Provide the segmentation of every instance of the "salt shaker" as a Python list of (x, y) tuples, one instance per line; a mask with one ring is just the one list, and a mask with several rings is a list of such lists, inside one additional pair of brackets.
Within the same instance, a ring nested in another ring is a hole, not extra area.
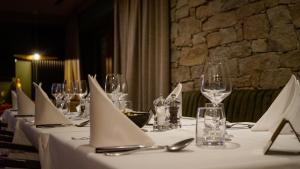
[(153, 130), (156, 131), (163, 131), (168, 129), (169, 125), (167, 111), (166, 113), (165, 98), (164, 100), (163, 96), (158, 97), (160, 98), (155, 99), (153, 103), (154, 105), (155, 110), (154, 115), (154, 119)]

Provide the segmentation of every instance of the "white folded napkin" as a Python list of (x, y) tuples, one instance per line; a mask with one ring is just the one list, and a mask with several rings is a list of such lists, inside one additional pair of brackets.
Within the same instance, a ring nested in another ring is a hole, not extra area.
[(11, 90), (12, 105), (12, 109), (17, 110), (18, 106), (17, 99), (17, 95), (15, 91)]
[(285, 118), (291, 121), (293, 125), (297, 126), (299, 132), (300, 126), (300, 88), (299, 83), (294, 75), (292, 75), (292, 76), (288, 82), (268, 109), (251, 130), (254, 131), (269, 131), (274, 132), (277, 127), (283, 118)]
[(35, 111), (35, 105), (33, 101), (21, 90), (23, 89), (18, 88), (16, 89), (17, 93), (17, 100), (18, 114), (21, 115), (34, 115)]
[(95, 79), (89, 75), (88, 77), (91, 97), (90, 110), (90, 125), (91, 123), (90, 132), (90, 145), (97, 147), (117, 146), (130, 145), (141, 145), (150, 146), (154, 144), (151, 138), (147, 135), (118, 109), (113, 105), (112, 101), (108, 98), (106, 94)]
[(56, 108), (47, 95), (43, 90), (39, 84), (38, 86), (35, 82), (34, 84), (35, 88), (35, 125), (55, 124), (72, 124), (72, 122), (66, 118), (58, 108)]
[(166, 99), (166, 101), (172, 98), (170, 97), (174, 94), (175, 94), (175, 98), (177, 98), (180, 102), (179, 108), (178, 111), (181, 118), (182, 114), (182, 85), (183, 84), (179, 83), (178, 84), (169, 95)]

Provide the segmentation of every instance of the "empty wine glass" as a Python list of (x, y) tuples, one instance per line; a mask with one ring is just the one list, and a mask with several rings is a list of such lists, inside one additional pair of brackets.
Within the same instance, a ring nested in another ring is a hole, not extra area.
[[(232, 87), (227, 66), (225, 60), (222, 59), (224, 58), (213, 57), (208, 59), (205, 65), (203, 75), (202, 73), (201, 80), (201, 92), (206, 98), (210, 100), (215, 108), (219, 108), (218, 107), (222, 110), (222, 109), (219, 104), (228, 96), (230, 95), (232, 88)], [(222, 133), (226, 134), (225, 123), (226, 119), (224, 111), (217, 111), (217, 109), (211, 109), (211, 111), (209, 114), (209, 119), (211, 128), (210, 132), (211, 131), (210, 135), (214, 136), (214, 135), (218, 137), (213, 137), (211, 138), (216, 138), (220, 137), (223, 141), (225, 136)], [(223, 131), (220, 135), (219, 131)], [(219, 143), (223, 143), (222, 141)]]
[(85, 98), (88, 92), (88, 89), (87, 84), (85, 80), (78, 80), (74, 82), (73, 89), (76, 95), (78, 95), (80, 99), (80, 106), (81, 116), (83, 112), (84, 112), (85, 106)]
[(214, 104), (216, 105), (220, 103), (228, 96), (229, 96), (232, 90), (231, 80), (230, 79), (228, 69), (226, 63), (223, 58), (222, 58), (213, 57), (208, 59), (205, 65), (204, 71), (201, 77), (201, 93)]
[(51, 89), (51, 93), (55, 99), (55, 103), (56, 107), (59, 107), (57, 108), (61, 107), (61, 103), (63, 96), (63, 84), (59, 83), (52, 83)]
[(105, 91), (110, 99), (114, 102), (115, 102), (119, 99), (118, 98), (120, 91), (121, 86), (120, 85), (120, 81), (119, 74), (107, 74), (106, 76), (105, 87)]
[(69, 113), (70, 110), (70, 102), (71, 98), (75, 95), (74, 87), (73, 86), (73, 82), (69, 81), (64, 81), (64, 88), (63, 86), (64, 92), (64, 100), (67, 106), (68, 110)]
[(129, 99), (127, 98), (128, 94), (128, 87), (127, 82), (125, 76), (120, 74), (119, 76), (120, 86), (120, 91), (118, 99), (119, 101), (123, 101)]

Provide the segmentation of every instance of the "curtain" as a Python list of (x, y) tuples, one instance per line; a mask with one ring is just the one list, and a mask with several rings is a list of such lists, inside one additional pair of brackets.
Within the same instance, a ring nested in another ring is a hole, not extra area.
[(68, 21), (66, 27), (66, 55), (64, 73), (64, 78), (69, 82), (80, 79), (80, 66), (79, 59), (80, 61), (79, 44), (79, 38), (78, 25), (77, 18), (74, 16), (72, 16)]
[(129, 98), (133, 101), (134, 109), (144, 111), (148, 111), (154, 99), (161, 95), (166, 96), (169, 91), (169, 4), (168, 0), (115, 0), (115, 9), (114, 52), (114, 71), (125, 75), (128, 85)]

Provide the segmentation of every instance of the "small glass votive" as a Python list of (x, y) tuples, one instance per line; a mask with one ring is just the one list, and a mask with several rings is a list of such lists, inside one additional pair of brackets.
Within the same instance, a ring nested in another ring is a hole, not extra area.
[(155, 100), (154, 101), (153, 103), (154, 107), (154, 116), (153, 131), (164, 131), (169, 129), (169, 115), (167, 109), (166, 111), (165, 99), (161, 96)]
[(196, 126), (196, 145), (199, 146), (220, 146), (224, 144), (225, 140), (225, 123), (226, 121), (222, 107), (202, 107), (198, 108), (197, 116), (196, 121), (197, 119)]

